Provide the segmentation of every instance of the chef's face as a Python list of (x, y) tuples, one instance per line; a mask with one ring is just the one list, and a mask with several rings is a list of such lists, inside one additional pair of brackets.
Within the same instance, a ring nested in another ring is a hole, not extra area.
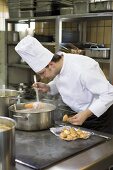
[(58, 73), (57, 69), (56, 64), (55, 62), (50, 62), (46, 67), (39, 72), (37, 73), (40, 77), (42, 79), (46, 78), (51, 79), (53, 79)]

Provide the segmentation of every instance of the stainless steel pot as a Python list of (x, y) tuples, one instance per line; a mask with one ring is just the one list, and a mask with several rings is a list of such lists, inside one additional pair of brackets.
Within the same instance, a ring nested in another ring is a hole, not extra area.
[(16, 122), (13, 120), (9, 118), (0, 116), (0, 170), (10, 170), (14, 169), (15, 163), (15, 126)]
[(13, 104), (16, 103), (17, 97), (19, 94), (20, 93), (16, 90), (4, 89), (0, 89), (0, 115), (3, 116), (8, 116), (8, 107)]
[[(22, 104), (16, 104), (15, 106), (13, 105), (9, 107), (9, 116), (14, 119), (15, 119), (16, 123), (16, 128), (22, 130), (29, 131), (40, 130), (47, 129), (53, 126), (54, 122), (54, 114), (56, 107), (56, 106), (52, 104), (44, 103), (44, 105), (45, 105), (43, 109), (35, 109), (29, 110), (24, 108), (25, 103), (20, 103)], [(15, 109), (16, 106), (16, 111)]]
[(85, 55), (90, 57), (97, 58), (109, 58), (110, 56), (110, 48), (101, 48), (95, 47), (92, 47), (85, 49)]
[(8, 42), (13, 43), (14, 42), (18, 42), (19, 40), (19, 32), (13, 31), (8, 31)]

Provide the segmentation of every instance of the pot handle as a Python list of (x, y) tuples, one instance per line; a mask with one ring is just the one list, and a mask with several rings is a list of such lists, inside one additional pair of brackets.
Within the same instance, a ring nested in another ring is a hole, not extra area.
[(18, 100), (23, 98), (19, 96), (17, 97), (13, 97), (9, 100)]
[(14, 118), (20, 118), (18, 119), (28, 120), (28, 116), (21, 116), (13, 115)]

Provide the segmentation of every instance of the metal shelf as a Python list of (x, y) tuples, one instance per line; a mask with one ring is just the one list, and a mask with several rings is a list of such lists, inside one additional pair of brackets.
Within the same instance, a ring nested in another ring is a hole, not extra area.
[[(79, 27), (81, 30), (81, 26), (80, 24), (82, 20), (83, 24), (83, 34), (79, 36), (83, 38), (79, 40), (86, 40), (87, 22), (87, 20), (94, 20), (98, 18), (99, 19), (103, 18), (106, 19), (111, 19), (112, 21), (112, 29), (113, 27), (113, 12), (105, 12), (103, 13), (94, 13), (76, 14), (65, 15), (55, 16), (44, 16), (40, 17), (24, 18), (6, 19), (6, 35), (8, 31), (8, 23), (10, 23), (14, 26), (16, 23), (29, 24), (31, 23), (29, 22), (54, 22), (55, 26), (55, 42), (42, 42), (42, 45), (47, 46), (54, 46), (56, 52), (60, 49), (60, 45), (62, 42), (62, 23), (65, 22), (78, 22)], [(110, 59), (95, 59), (97, 62), (102, 63), (108, 63), (110, 66), (109, 79), (112, 84), (113, 84), (113, 32), (112, 30), (111, 40), (110, 55)], [(26, 68), (28, 69), (31, 68), (27, 65), (21, 64), (8, 64), (8, 67)], [(15, 45), (18, 43), (16, 42), (7, 42), (7, 37), (6, 39), (6, 49), (9, 44), (10, 45)], [(8, 56), (7, 49), (6, 50), (7, 58), (8, 60)]]
[(54, 42), (41, 42), (42, 45), (47, 46), (55, 46), (56, 43)]
[[(24, 24), (28, 24), (28, 26), (29, 26), (31, 22), (54, 22), (52, 23), (56, 24), (56, 16), (46, 16), (48, 17), (43, 16), (42, 17), (38, 17), (24, 18), (13, 18), (7, 19), (5, 20), (6, 32), (6, 41), (5, 39), (6, 45), (6, 63), (7, 67), (6, 72), (7, 85), (8, 85), (13, 82), (15, 84), (20, 81), (23, 81), (24, 77), (27, 84), (28, 83), (32, 81), (33, 81), (32, 78), (34, 73), (30, 67), (28, 65), (22, 64), (17, 63), (18, 58), (18, 54), (16, 54), (13, 50), (15, 49), (11, 49), (12, 56), (11, 53), (9, 56), (9, 51), (8, 47), (12, 46), (16, 46), (18, 42), (8, 42), (8, 24), (10, 24), (13, 32), (14, 30), (15, 32), (15, 24), (19, 23)], [(49, 46), (55, 49), (56, 51), (55, 45), (56, 47), (56, 36), (55, 38), (55, 42), (42, 42), (42, 45), (47, 46), (49, 49)], [(14, 70), (15, 70), (15, 72), (14, 76), (16, 76), (16, 74), (19, 76), (17, 80), (17, 77), (12, 77), (8, 75), (12, 75)], [(10, 64), (7, 62), (11, 62), (9, 61), (14, 62), (15, 62), (14, 64)], [(25, 71), (25, 74), (22, 73)], [(8, 58), (11, 57), (11, 59)], [(14, 68), (12, 69), (9, 68)], [(13, 59), (14, 57), (14, 61)]]
[(113, 12), (104, 12), (102, 13), (93, 13), (77, 14), (69, 14), (65, 15), (53, 16), (48, 16), (36, 17), (22, 18), (18, 18), (6, 19), (6, 22), (11, 23), (23, 23), (23, 24), (25, 23), (37, 21), (47, 21), (47, 22), (51, 20), (56, 20), (56, 18), (59, 18), (64, 20), (66, 19), (68, 20), (73, 19), (78, 19), (76, 18), (80, 19), (85, 18), (100, 17), (109, 17), (113, 16)]
[(66, 15), (61, 15), (60, 18), (62, 21), (70, 21), (68, 20), (72, 21), (70, 20), (77, 20), (75, 19), (79, 20), (83, 20), (82, 19), (84, 20), (85, 18), (89, 19), (87, 18), (91, 19), (89, 18), (95, 18), (108, 17), (112, 17), (113, 16), (113, 12), (106, 12), (102, 13), (92, 13), (78, 14), (72, 14), (68, 15), (70, 14)]
[[(49, 46), (55, 46), (56, 43), (54, 42), (41, 42), (42, 45)], [(10, 46), (13, 45), (17, 45), (19, 43), (17, 42), (9, 42), (6, 44)]]
[(76, 22), (78, 23), (78, 27), (80, 31), (80, 42), (86, 42), (87, 23), (87, 21), (91, 21), (97, 19), (101, 20), (102, 19), (111, 19), (112, 21), (112, 30), (111, 37), (110, 54), (110, 59), (95, 59), (96, 61), (100, 63), (104, 63), (109, 64), (110, 69), (109, 70), (109, 81), (110, 81), (112, 85), (113, 83), (113, 12), (105, 12), (101, 13), (92, 13), (78, 14), (62, 15), (58, 17), (57, 18), (56, 26), (57, 31), (55, 32), (57, 32), (56, 43), (56, 48), (57, 50), (60, 49), (60, 44), (62, 44), (62, 28), (63, 22), (72, 22), (72, 23)]
[(17, 45), (19, 43), (17, 42), (8, 42), (7, 45)]
[(6, 19), (6, 22), (11, 23), (20, 23), (24, 24), (28, 23), (29, 25), (29, 22), (34, 22), (38, 21), (42, 22), (40, 21), (44, 22), (42, 21), (48, 22), (52, 20), (55, 21), (56, 17), (57, 16), (46, 16), (48, 17), (43, 16), (41, 17), (36, 17), (22, 18), (16, 18), (12, 19), (14, 18), (10, 19)]
[(30, 67), (26, 64), (27, 65), (23, 64), (8, 64), (8, 67), (14, 67), (21, 68), (30, 69)]

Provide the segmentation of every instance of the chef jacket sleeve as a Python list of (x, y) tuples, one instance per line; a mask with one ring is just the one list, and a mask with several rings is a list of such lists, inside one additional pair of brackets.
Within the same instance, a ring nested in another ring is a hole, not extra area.
[(50, 87), (50, 94), (53, 95), (58, 94), (58, 90), (56, 86), (56, 79), (58, 78), (55, 78), (50, 82), (48, 84)]
[(85, 70), (83, 74), (82, 72), (83, 77), (82, 77), (84, 82), (83, 83), (85, 84), (85, 88), (86, 88), (94, 95), (94, 99), (91, 104), (89, 108), (89, 110), (90, 110), (98, 117), (102, 115), (113, 103), (113, 87), (108, 81), (100, 68), (98, 63), (96, 64), (92, 67), (89, 67), (91, 68)]

